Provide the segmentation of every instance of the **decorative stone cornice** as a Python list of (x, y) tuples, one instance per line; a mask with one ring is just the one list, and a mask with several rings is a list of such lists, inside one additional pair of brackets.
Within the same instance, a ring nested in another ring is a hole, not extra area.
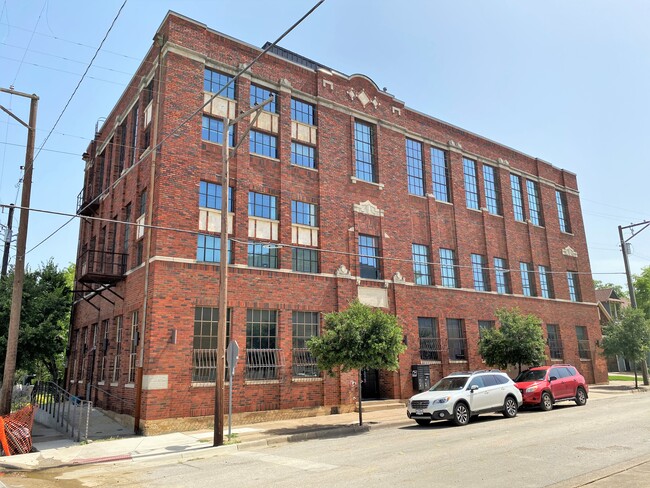
[(384, 211), (380, 209), (375, 205), (368, 200), (358, 204), (354, 204), (354, 212), (360, 213), (372, 216), (383, 217), (384, 215)]
[(566, 256), (576, 258), (578, 257), (578, 253), (572, 248), (569, 246), (568, 246), (562, 250), (562, 254)]

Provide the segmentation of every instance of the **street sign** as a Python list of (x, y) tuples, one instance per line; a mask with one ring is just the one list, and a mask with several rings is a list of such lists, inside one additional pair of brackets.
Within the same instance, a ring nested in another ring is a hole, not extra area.
[(230, 342), (226, 350), (226, 361), (230, 371), (230, 377), (234, 376), (234, 373), (237, 362), (238, 361), (239, 347), (236, 341), (230, 341)]

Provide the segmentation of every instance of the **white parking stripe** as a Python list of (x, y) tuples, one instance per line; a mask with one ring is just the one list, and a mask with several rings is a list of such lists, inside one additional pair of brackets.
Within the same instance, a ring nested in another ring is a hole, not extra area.
[(258, 452), (242, 451), (238, 451), (233, 455), (241, 456), (267, 463), (290, 467), (306, 471), (325, 471), (337, 468), (337, 466), (335, 465), (308, 461), (301, 459), (279, 456)]

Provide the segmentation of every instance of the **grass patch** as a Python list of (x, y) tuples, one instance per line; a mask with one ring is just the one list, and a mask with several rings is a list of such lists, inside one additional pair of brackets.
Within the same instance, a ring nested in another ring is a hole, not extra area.
[(608, 377), (610, 381), (634, 381), (634, 376), (620, 375), (613, 375), (609, 374)]

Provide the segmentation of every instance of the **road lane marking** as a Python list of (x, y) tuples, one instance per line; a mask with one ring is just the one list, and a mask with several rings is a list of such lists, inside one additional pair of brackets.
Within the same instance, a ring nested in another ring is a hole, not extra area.
[(338, 468), (338, 466), (329, 464), (307, 461), (302, 459), (280, 456), (258, 452), (242, 451), (238, 451), (234, 455), (272, 464), (289, 467), (305, 471), (326, 471)]

